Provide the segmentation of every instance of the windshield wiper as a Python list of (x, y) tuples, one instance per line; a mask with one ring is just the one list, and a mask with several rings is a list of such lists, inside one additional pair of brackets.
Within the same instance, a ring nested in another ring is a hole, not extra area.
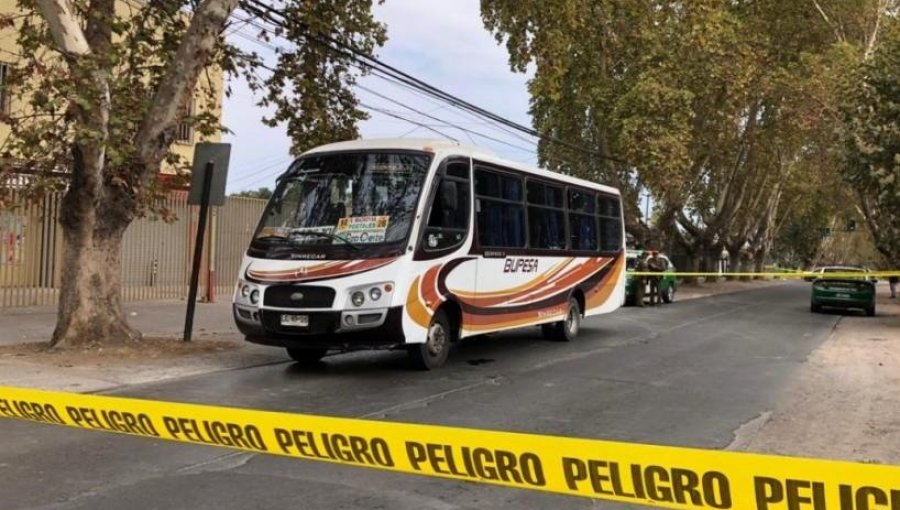
[(315, 231), (308, 231), (304, 232), (299, 232), (294, 234), (299, 236), (304, 235), (310, 235), (323, 237), (328, 238), (334, 240), (338, 240), (355, 250), (360, 250), (361, 248), (345, 238), (331, 233)]
[(262, 236), (254, 238), (253, 241), (274, 241), (289, 242), (289, 239), (287, 237), (278, 235), (265, 235), (267, 236)]

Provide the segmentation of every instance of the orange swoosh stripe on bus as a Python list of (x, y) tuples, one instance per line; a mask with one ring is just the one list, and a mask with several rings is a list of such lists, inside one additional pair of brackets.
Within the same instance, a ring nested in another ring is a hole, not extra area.
[[(602, 305), (609, 297), (624, 266), (624, 257), (621, 253), (614, 258), (604, 257), (591, 258), (582, 263), (561, 272), (562, 268), (570, 263), (571, 259), (550, 269), (543, 275), (534, 279), (525, 286), (521, 285), (504, 291), (492, 291), (487, 298), (480, 298), (478, 293), (464, 293), (465, 297), (456, 291), (442, 288), (463, 305), (463, 328), (469, 331), (480, 331), (524, 326), (541, 322), (549, 316), (557, 316), (563, 314), (565, 294), (573, 289), (591, 280), (590, 287), (584, 289), (587, 310)], [(441, 272), (449, 263), (432, 266), (420, 277), (416, 277), (410, 288), (407, 301), (410, 317), (421, 326), (427, 328), (434, 312), (449, 296), (442, 295), (441, 290)], [(545, 284), (552, 279), (552, 285)]]
[(600, 270), (613, 261), (609, 258), (593, 258), (586, 261), (542, 288), (535, 293), (514, 298), (507, 302), (508, 305), (523, 304), (529, 302), (534, 302), (562, 291), (573, 287), (586, 279), (592, 274)]
[(473, 296), (465, 298), (458, 296), (462, 301), (475, 307), (486, 308), (494, 306), (509, 306), (537, 301), (541, 298), (553, 295), (579, 284), (593, 273), (599, 270), (611, 260), (604, 258), (596, 258), (571, 267), (566, 267), (566, 271), (555, 271), (539, 279), (538, 283), (525, 289), (513, 290), (503, 293), (493, 292), (494, 297), (483, 298), (477, 293)]
[(249, 267), (246, 272), (247, 276), (259, 281), (272, 282), (281, 282), (286, 281), (297, 282), (317, 279), (343, 277), (376, 269), (395, 261), (398, 257), (386, 257), (359, 261), (334, 261), (308, 266), (299, 266), (291, 268), (274, 270), (256, 270)]
[(619, 278), (625, 266), (625, 257), (621, 256), (616, 259), (610, 272), (589, 292), (585, 295), (586, 305), (586, 309), (595, 308), (605, 303), (609, 298), (615, 287), (615, 283)]
[(424, 328), (428, 328), (430, 324), (432, 314), (423, 304), (419, 297), (419, 290), (421, 277), (417, 276), (412, 283), (409, 289), (406, 306), (406, 310), (410, 317), (415, 323)]

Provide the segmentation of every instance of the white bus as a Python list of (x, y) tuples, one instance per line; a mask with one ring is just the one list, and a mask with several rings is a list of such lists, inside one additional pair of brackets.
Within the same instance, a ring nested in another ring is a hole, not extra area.
[(624, 302), (625, 262), (622, 210), (619, 192), (612, 187), (504, 161), (487, 152), (450, 141), (393, 139), (339, 142), (304, 152), (280, 177), (243, 260), (233, 300), (235, 322), (248, 341), (282, 347), (299, 363), (314, 364), (330, 350), (406, 348), (416, 366), (428, 370), (445, 364), (451, 344), (465, 337), (539, 324), (545, 336), (565, 341), (577, 336), (582, 317), (611, 312)]

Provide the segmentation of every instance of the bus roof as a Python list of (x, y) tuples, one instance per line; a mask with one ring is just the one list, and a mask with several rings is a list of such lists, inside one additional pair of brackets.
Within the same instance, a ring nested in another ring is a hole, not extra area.
[(582, 179), (537, 168), (507, 160), (501, 158), (489, 150), (450, 140), (440, 139), (396, 138), (387, 138), (383, 139), (363, 139), (339, 142), (323, 145), (307, 151), (303, 155), (326, 152), (394, 149), (433, 152), (442, 159), (453, 154), (468, 157), (507, 168), (574, 185), (586, 187), (612, 194), (619, 195), (619, 191), (615, 188)]

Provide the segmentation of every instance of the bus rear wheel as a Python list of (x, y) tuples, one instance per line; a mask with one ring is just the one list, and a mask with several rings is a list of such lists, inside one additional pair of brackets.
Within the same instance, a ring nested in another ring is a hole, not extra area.
[(582, 314), (578, 300), (571, 296), (564, 320), (549, 324), (542, 325), (542, 332), (545, 338), (556, 341), (567, 342), (575, 339), (580, 329), (580, 323)]
[(408, 345), (407, 349), (411, 360), (415, 368), (422, 370), (431, 370), (442, 367), (447, 361), (452, 341), (453, 335), (448, 316), (444, 310), (439, 310), (433, 317), (428, 329), (427, 337), (425, 343)]
[(324, 357), (328, 350), (324, 348), (287, 348), (287, 352), (292, 359), (301, 365), (306, 366), (314, 366)]

